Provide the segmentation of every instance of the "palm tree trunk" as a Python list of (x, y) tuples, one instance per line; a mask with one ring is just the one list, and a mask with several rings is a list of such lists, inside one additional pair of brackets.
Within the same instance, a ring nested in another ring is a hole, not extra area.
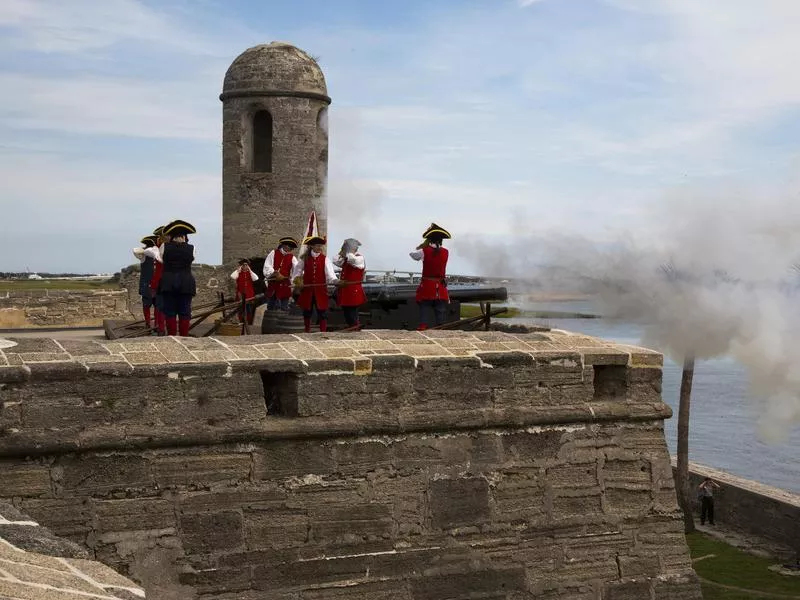
[(691, 393), (695, 360), (694, 356), (690, 355), (684, 358), (679, 401), (677, 432), (677, 468), (676, 483), (678, 503), (683, 512), (685, 532), (689, 533), (694, 531), (695, 527), (690, 499), (688, 465), (689, 459), (688, 448)]

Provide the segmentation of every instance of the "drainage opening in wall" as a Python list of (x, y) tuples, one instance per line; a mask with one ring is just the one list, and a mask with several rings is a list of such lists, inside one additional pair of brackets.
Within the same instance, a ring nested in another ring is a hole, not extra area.
[(627, 388), (627, 366), (623, 365), (594, 365), (593, 370), (593, 375), (594, 391), (593, 396), (595, 400), (625, 397)]
[(261, 376), (264, 394), (266, 411), (268, 415), (293, 417), (298, 415), (298, 378), (296, 373), (272, 372), (261, 371)]

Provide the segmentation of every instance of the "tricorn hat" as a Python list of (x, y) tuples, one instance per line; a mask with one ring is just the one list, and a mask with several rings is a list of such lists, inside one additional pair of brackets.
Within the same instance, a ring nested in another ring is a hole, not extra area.
[(423, 239), (430, 240), (434, 240), (451, 239), (451, 235), (448, 231), (434, 223), (432, 223), (426, 230), (423, 234)]
[(164, 234), (172, 236), (179, 236), (193, 234), (197, 232), (194, 226), (187, 222), (182, 220), (175, 220), (164, 226), (163, 231)]
[(150, 235), (143, 237), (140, 241), (140, 243), (145, 245), (145, 247), (155, 246), (158, 242), (158, 236), (154, 234), (155, 235)]
[(307, 237), (303, 240), (303, 244), (308, 246), (317, 245), (326, 245), (326, 238), (322, 236), (316, 235), (318, 236), (311, 236)]
[(165, 226), (161, 225), (154, 229), (153, 234), (153, 235), (157, 237), (162, 237)]
[(299, 245), (296, 239), (292, 237), (287, 236), (282, 238), (278, 241), (278, 246), (286, 245), (292, 248), (292, 249), (296, 249)]

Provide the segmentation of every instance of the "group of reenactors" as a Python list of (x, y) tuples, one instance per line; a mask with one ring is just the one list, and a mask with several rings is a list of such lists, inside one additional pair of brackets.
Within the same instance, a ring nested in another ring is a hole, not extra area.
[[(315, 311), (321, 333), (328, 330), (329, 286), (336, 286), (336, 306), (341, 307), (348, 329), (360, 330), (359, 309), (367, 300), (362, 286), (366, 270), (365, 257), (358, 251), (362, 244), (355, 238), (346, 239), (335, 259), (331, 260), (325, 253), (326, 237), (314, 235), (304, 238), (301, 246), (295, 238), (283, 237), (265, 259), (262, 275), (266, 284), (266, 311), (288, 311), (292, 299), (302, 311), (305, 331), (310, 333), (312, 318)], [(152, 234), (141, 239), (143, 247), (134, 249), (134, 254), (141, 262), (139, 292), (142, 298), (144, 320), (153, 335), (189, 335), (192, 299), (196, 293), (196, 284), (191, 269), (194, 258), (194, 247), (188, 243), (188, 235), (196, 233), (196, 229), (187, 221), (177, 220), (156, 229)], [(441, 243), (452, 236), (444, 229), (433, 222), (423, 234), (424, 241), (409, 255), (413, 260), (422, 261), (422, 277), (416, 292), (416, 300), (420, 309), (420, 330), (426, 330), (432, 323), (443, 324), (449, 299), (446, 278), (448, 251)], [(255, 283), (260, 277), (252, 270), (249, 259), (241, 259), (230, 277), (236, 284), (236, 299), (246, 301), (255, 297)], [(238, 315), (241, 321), (253, 324), (256, 302), (244, 302), (245, 310)], [(341, 269), (338, 278), (334, 267)]]

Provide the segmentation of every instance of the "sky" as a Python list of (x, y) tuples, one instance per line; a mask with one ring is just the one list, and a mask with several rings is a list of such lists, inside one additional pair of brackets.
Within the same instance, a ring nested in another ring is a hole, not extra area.
[(792, 0), (415, 0), (388, 3), (369, 0), (72, 0), (1, 0), (0, 5), (0, 270), (113, 272), (130, 263), (138, 239), (166, 220), (183, 217), (200, 231), (193, 238), (199, 263), (221, 263), (221, 86), (226, 67), (246, 48), (275, 40), (288, 41), (319, 58), (330, 96), (329, 239), (360, 238), (370, 269), (416, 269), (407, 253), (419, 243), (422, 232), (432, 220), (453, 232), (450, 272), (473, 273), (488, 262), (474, 259), (478, 242), (536, 254), (537, 242), (556, 232), (612, 244), (628, 238), (656, 238), (658, 208), (676, 195), (713, 194), (723, 212), (726, 204), (775, 193), (795, 195), (799, 132), (800, 81), (795, 72), (800, 60), (800, 3)]

